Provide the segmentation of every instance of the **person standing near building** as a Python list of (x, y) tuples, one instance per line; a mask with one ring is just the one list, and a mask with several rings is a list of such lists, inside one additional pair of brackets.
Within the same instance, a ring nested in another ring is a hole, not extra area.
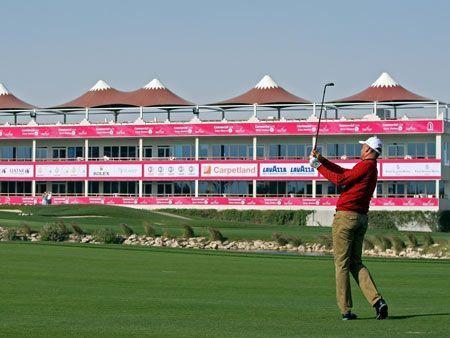
[(359, 141), (362, 145), (361, 154), (361, 161), (351, 169), (345, 169), (323, 157), (318, 151), (314, 150), (311, 153), (310, 165), (318, 170), (326, 179), (342, 188), (342, 192), (338, 200), (332, 227), (333, 248), (336, 282), (336, 291), (337, 303), (342, 315), (342, 320), (351, 320), (356, 319), (357, 315), (351, 312), (352, 306), (352, 300), (349, 274), (351, 273), (368, 301), (376, 309), (376, 319), (386, 319), (388, 315), (388, 308), (387, 304), (380, 294), (368, 270), (362, 263), (362, 249), (364, 236), (368, 225), (368, 214), (370, 201), (376, 186), (378, 173), (377, 166), (377, 159), (382, 151), (382, 143), (380, 139), (374, 136), (364, 141)]

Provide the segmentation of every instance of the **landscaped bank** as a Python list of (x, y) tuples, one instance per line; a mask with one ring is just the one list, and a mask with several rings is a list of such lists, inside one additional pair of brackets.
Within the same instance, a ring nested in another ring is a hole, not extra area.
[[(145, 226), (145, 235), (136, 235), (132, 228), (123, 224), (123, 234), (118, 234), (109, 228), (97, 230), (91, 234), (87, 234), (78, 226), (72, 224), (72, 230), (68, 229), (63, 222), (45, 226), (38, 232), (33, 231), (27, 225), (20, 228), (0, 228), (0, 241), (46, 241), (100, 244), (136, 245), (154, 247), (183, 248), (211, 250), (257, 252), (281, 252), (311, 255), (325, 255), (332, 254), (332, 241), (330, 235), (321, 235), (314, 241), (303, 241), (297, 237), (274, 233), (272, 241), (256, 240), (227, 240), (218, 229), (209, 228), (209, 237), (196, 237), (193, 230), (190, 226), (185, 226), (183, 236), (176, 238), (164, 236), (157, 236), (155, 230), (150, 225)], [(448, 244), (444, 242), (436, 243), (430, 234), (425, 234), (421, 244), (414, 234), (408, 234), (406, 243), (397, 236), (386, 236), (378, 235), (366, 238), (364, 242), (364, 252), (365, 256), (388, 257), (424, 258), (431, 259), (450, 259)]]

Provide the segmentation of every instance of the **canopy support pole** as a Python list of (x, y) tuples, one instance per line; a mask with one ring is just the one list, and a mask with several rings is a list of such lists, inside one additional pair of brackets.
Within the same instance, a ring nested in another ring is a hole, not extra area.
[(225, 110), (222, 110), (221, 114), (222, 112), (222, 120), (225, 120)]
[(13, 114), (14, 118), (14, 124), (17, 125), (18, 118), (17, 117), (17, 113), (15, 113)]
[(89, 109), (87, 106), (85, 109), (85, 120), (88, 121), (89, 121)]
[(281, 107), (278, 107), (277, 110), (277, 117), (279, 121), (281, 118)]
[(63, 116), (63, 123), (66, 124), (67, 122), (67, 114), (64, 113)]
[(139, 118), (142, 119), (143, 119), (143, 107), (142, 106), (140, 107)]
[(118, 111), (113, 111), (114, 117), (114, 122), (117, 123), (118, 121)]
[(256, 102), (253, 106), (253, 115), (256, 119), (257, 115), (257, 106)]
[(377, 102), (375, 102), (377, 101), (373, 102), (373, 115), (377, 115)]
[(436, 118), (439, 118), (439, 101), (436, 101)]
[(316, 103), (313, 103), (313, 116), (316, 116)]
[(169, 108), (167, 111), (167, 119), (170, 123), (171, 116), (171, 112)]

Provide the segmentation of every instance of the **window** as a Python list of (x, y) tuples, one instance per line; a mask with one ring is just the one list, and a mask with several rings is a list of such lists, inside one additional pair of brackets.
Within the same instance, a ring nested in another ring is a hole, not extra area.
[(327, 156), (331, 158), (341, 158), (345, 153), (345, 145), (343, 144), (339, 144), (335, 143), (337, 144), (327, 144)]
[(400, 197), (405, 195), (405, 184), (403, 183), (393, 182), (387, 184), (388, 192), (388, 197)]
[(157, 149), (157, 154), (158, 158), (167, 158), (172, 157), (172, 151), (171, 147), (167, 146), (158, 146)]
[(105, 194), (111, 194), (130, 195), (135, 195), (136, 191), (136, 182), (130, 181), (121, 181), (119, 182), (103, 182), (104, 189), (103, 189)]
[(157, 185), (157, 195), (160, 196), (168, 196), (172, 195), (172, 183), (162, 182), (158, 182)]
[(286, 158), (286, 154), (287, 148), (285, 144), (270, 144), (269, 147), (269, 158), (274, 159), (282, 159)]
[(104, 149), (104, 156), (111, 158), (118, 158), (119, 156), (119, 147), (117, 146), (105, 146)]
[[(287, 182), (287, 194), (290, 196), (302, 196), (306, 195), (306, 183), (301, 181), (294, 181), (290, 182)], [(311, 189), (312, 191), (312, 186)]]
[(78, 181), (71, 181), (67, 182), (67, 190), (68, 194), (72, 194), (79, 195), (83, 194), (83, 186), (84, 182)]
[[(306, 151), (306, 157), (310, 157), (309, 156), (312, 150), (312, 146), (307, 146)], [(322, 148), (323, 150), (322, 146), (318, 145), (317, 146), (317, 151), (320, 153), (322, 153)]]
[(176, 157), (178, 159), (190, 159), (193, 157), (192, 154), (192, 146), (190, 145), (175, 145), (174, 148), (174, 157)]
[(152, 147), (144, 147), (143, 152), (144, 159), (145, 158), (152, 158), (153, 156), (153, 154)]
[(288, 144), (287, 147), (287, 157), (289, 158), (300, 159), (305, 158), (305, 150), (307, 146), (308, 145), (302, 144)]
[(342, 191), (342, 187), (338, 185), (336, 185), (332, 183), (328, 182), (327, 189), (327, 194), (330, 195), (339, 195)]
[(83, 147), (79, 146), (75, 146), (77, 147), (68, 147), (67, 151), (68, 155), (67, 159), (72, 159), (83, 158)]
[(66, 159), (66, 148), (60, 147), (53, 147), (52, 150), (52, 158), (57, 159)]
[(52, 182), (52, 186), (51, 191), (53, 194), (65, 194), (66, 192), (66, 183), (64, 182)]
[(435, 158), (436, 156), (436, 147), (434, 143), (409, 143), (407, 147), (407, 155), (411, 156), (413, 158)]
[(387, 157), (390, 158), (403, 158), (405, 154), (404, 155), (404, 151), (405, 149), (404, 144), (399, 144), (396, 143), (392, 144), (388, 144), (387, 149), (388, 149), (387, 153)]
[(45, 147), (37, 147), (36, 152), (36, 158), (39, 159), (47, 159), (48, 157), (48, 149)]
[(28, 146), (18, 146), (17, 149), (16, 158), (19, 160), (31, 160), (32, 156), (32, 148)]
[(194, 193), (194, 182), (174, 182), (174, 195), (190, 195)]
[(99, 194), (99, 182), (97, 181), (91, 181), (89, 182), (88, 183), (88, 190), (89, 194)]
[(199, 147), (199, 158), (203, 159), (207, 159), (209, 155), (208, 147), (209, 148), (207, 144), (200, 144)]
[(152, 182), (143, 182), (143, 194), (146, 196), (152, 195)]
[(376, 189), (377, 193), (377, 196), (382, 196), (383, 194), (383, 184), (381, 183), (377, 183)]
[(11, 146), (4, 146), (0, 147), (0, 155), (1, 159), (14, 159), (15, 151), (15, 147)]
[(257, 194), (260, 195), (278, 196), (282, 196), (286, 195), (286, 182), (284, 181), (259, 181), (261, 182), (257, 182)]
[[(257, 145), (257, 159), (263, 159), (265, 156), (264, 145)], [(253, 145), (249, 145), (248, 148), (248, 157), (249, 159), (253, 159)]]
[(100, 156), (99, 147), (97, 146), (90, 146), (88, 149), (88, 157), (91, 159), (98, 159)]
[(407, 185), (407, 191), (408, 195), (417, 195), (421, 196), (430, 195), (435, 195), (436, 191), (436, 186), (434, 181), (409, 181)]
[(42, 194), (46, 192), (47, 190), (47, 186), (46, 182), (36, 182), (36, 193), (38, 194)]

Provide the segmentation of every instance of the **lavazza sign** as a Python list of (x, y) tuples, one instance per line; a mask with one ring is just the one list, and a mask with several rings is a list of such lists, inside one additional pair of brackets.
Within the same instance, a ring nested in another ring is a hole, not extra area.
[(284, 163), (261, 163), (260, 166), (260, 177), (296, 177), (298, 176), (303, 177), (319, 176), (317, 170), (313, 168), (306, 164)]

